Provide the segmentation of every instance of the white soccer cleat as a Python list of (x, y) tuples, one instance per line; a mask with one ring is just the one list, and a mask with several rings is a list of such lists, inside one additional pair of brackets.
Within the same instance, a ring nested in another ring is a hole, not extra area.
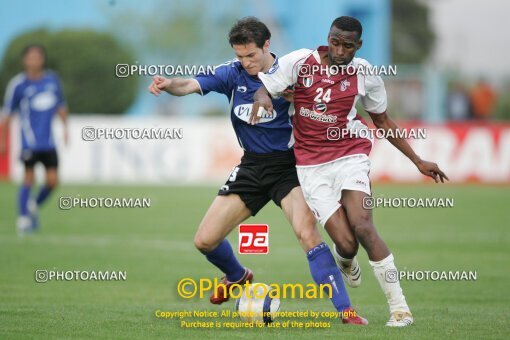
[(414, 321), (412, 314), (409, 312), (393, 312), (389, 320), (386, 324), (386, 326), (391, 327), (403, 327), (411, 325), (415, 322)]
[(32, 220), (30, 217), (26, 216), (19, 216), (17, 220), (17, 231), (19, 235), (22, 235), (30, 233), (32, 230)]
[(356, 288), (360, 286), (361, 282), (361, 269), (357, 260), (356, 257), (353, 258), (351, 264), (347, 265), (343, 263), (341, 258), (336, 249), (336, 245), (334, 245), (334, 256), (338, 267), (341, 273), (345, 283), (352, 288)]

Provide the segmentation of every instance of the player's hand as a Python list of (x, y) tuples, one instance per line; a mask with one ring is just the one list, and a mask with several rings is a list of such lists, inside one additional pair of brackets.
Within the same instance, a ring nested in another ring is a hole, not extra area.
[(260, 119), (265, 112), (264, 111), (273, 113), (273, 107), (271, 99), (268, 97), (266, 97), (259, 101), (255, 101), (252, 107), (250, 118), (248, 122), (249, 124), (253, 125), (257, 124), (260, 120)]
[(289, 102), (293, 102), (294, 93), (294, 89), (292, 88), (288, 88), (282, 92), (282, 97)]
[(442, 170), (441, 171), (436, 163), (420, 160), (416, 165), (421, 173), (425, 175), (434, 179), (437, 184), (440, 180), (443, 184), (444, 183), (444, 179), (449, 180), (449, 179)]
[(149, 92), (156, 96), (158, 96), (163, 91), (172, 83), (172, 79), (166, 78), (162, 76), (155, 76), (151, 79), (154, 79), (148, 87)]

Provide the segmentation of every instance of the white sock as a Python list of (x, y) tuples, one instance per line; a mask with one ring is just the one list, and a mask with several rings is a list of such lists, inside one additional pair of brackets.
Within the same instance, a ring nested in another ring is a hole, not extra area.
[(342, 264), (343, 266), (347, 267), (351, 266), (353, 259), (354, 258), (348, 259), (343, 257), (338, 253), (336, 245), (334, 245), (335, 256), (337, 257)]
[(377, 262), (369, 261), (369, 262), (373, 269), (375, 275), (387, 299), (391, 313), (397, 312), (410, 312), (401, 288), (398, 275), (398, 272), (394, 263), (394, 256), (391, 254), (383, 260)]

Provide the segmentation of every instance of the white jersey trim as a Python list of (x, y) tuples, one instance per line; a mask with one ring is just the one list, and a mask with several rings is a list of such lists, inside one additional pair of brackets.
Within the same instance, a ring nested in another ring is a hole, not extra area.
[(14, 95), (15, 90), (19, 84), (23, 82), (25, 78), (25, 74), (23, 73), (19, 73), (10, 80), (7, 87), (4, 98), (4, 107), (3, 107), (5, 114), (12, 114), (10, 108)]
[(336, 162), (336, 161), (352, 157), (357, 156), (363, 155), (368, 157), (366, 154), (362, 153), (355, 153), (357, 154), (346, 155), (348, 156), (343, 156), (327, 162), (323, 163), (316, 164), (310, 165), (296, 165), (296, 168), (309, 168), (322, 166), (331, 163)]

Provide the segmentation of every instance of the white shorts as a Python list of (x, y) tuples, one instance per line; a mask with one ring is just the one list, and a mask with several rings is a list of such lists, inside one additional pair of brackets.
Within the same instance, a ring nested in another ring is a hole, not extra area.
[(339, 202), (342, 194), (342, 190), (352, 190), (364, 192), (371, 196), (370, 181), (368, 176), (370, 168), (370, 161), (367, 155), (358, 155), (348, 156), (326, 164), (316, 166), (304, 167), (297, 167), (297, 173), (305, 199), (307, 203), (320, 223), (324, 226), (326, 222), (341, 205)]

